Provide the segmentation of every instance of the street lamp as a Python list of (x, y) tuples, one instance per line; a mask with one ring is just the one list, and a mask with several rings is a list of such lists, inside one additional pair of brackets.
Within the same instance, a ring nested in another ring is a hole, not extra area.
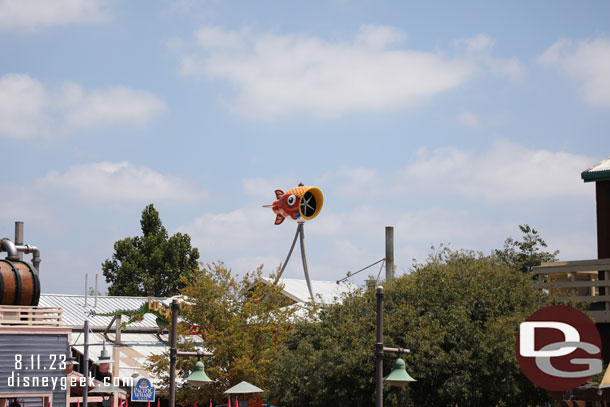
[(63, 372), (67, 375), (70, 375), (73, 371), (75, 366), (79, 364), (74, 357), (70, 356), (68, 357), (67, 357), (64, 363), (64, 368)]
[(204, 352), (198, 349), (196, 352), (178, 352), (177, 347), (177, 321), (179, 308), (177, 299), (173, 299), (171, 306), (171, 316), (172, 314), (170, 333), (170, 360), (169, 407), (175, 407), (176, 386), (175, 379), (177, 356), (194, 356), (198, 357), (198, 361), (195, 365), (193, 371), (190, 376), (186, 379), (188, 383), (198, 386), (213, 381), (204, 373), (204, 366), (200, 359), (204, 356), (212, 356), (212, 354), (208, 352)]
[[(376, 289), (377, 306), (376, 325), (377, 330), (376, 335), (376, 345), (375, 349), (376, 359), (376, 407), (383, 407), (383, 364), (384, 352), (405, 353), (410, 353), (410, 349), (384, 347), (383, 342), (383, 319), (384, 297), (384, 288), (379, 285)], [(416, 381), (406, 372), (405, 361), (400, 357), (394, 362), (392, 372), (384, 380), (392, 385), (402, 387), (406, 386), (409, 382)]]
[(103, 348), (98, 361), (94, 363), (98, 365), (98, 369), (101, 374), (105, 375), (109, 372), (110, 364), (115, 362), (112, 358), (109, 351), (107, 350), (105, 346), (105, 341), (103, 344)]
[(197, 386), (203, 385), (213, 381), (206, 374), (204, 370), (204, 364), (199, 359), (195, 365), (192, 373), (187, 377), (186, 381), (190, 384)]
[(395, 360), (393, 364), (392, 371), (389, 375), (384, 378), (385, 382), (391, 385), (399, 387), (404, 387), (410, 382), (415, 381), (406, 371), (406, 367), (405, 363), (403, 359), (399, 357)]

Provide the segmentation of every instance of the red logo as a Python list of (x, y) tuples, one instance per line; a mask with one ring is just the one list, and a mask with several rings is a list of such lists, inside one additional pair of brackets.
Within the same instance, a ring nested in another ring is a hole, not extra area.
[(523, 373), (535, 384), (547, 390), (562, 391), (574, 388), (584, 383), (592, 376), (602, 371), (601, 350), (601, 340), (596, 326), (586, 314), (574, 308), (566, 306), (550, 306), (537, 311), (528, 318), (526, 322), (521, 323), (516, 343), (516, 353), (518, 362)]

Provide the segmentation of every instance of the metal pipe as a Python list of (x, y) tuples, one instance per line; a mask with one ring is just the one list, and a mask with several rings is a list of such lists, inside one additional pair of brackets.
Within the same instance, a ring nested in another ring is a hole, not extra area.
[(170, 363), (169, 394), (169, 407), (175, 407), (176, 385), (175, 381), (176, 379), (176, 372), (177, 350), (177, 330), (178, 308), (178, 299), (173, 299), (171, 306), (171, 310), (172, 318), (171, 322), (170, 341)]
[(87, 307), (88, 305), (88, 275), (86, 272), (85, 279), (85, 291), (84, 302), (85, 300), (84, 306)]
[(376, 407), (383, 407), (383, 360), (384, 356), (383, 335), (383, 319), (384, 297), (384, 288), (379, 285), (376, 289), (377, 308), (376, 313), (376, 343), (375, 347), (376, 361)]
[[(15, 245), (23, 245), (24, 243), (24, 223), (21, 221), (16, 221), (15, 224)], [(19, 260), (23, 260), (23, 254), (19, 252)]]
[(385, 231), (385, 256), (386, 264), (386, 281), (392, 281), (394, 276), (394, 228), (390, 226), (386, 226)]
[(33, 254), (32, 263), (35, 269), (39, 272), (40, 264), (41, 260), (40, 257), (40, 253), (39, 249), (35, 246), (26, 244), (27, 245), (20, 245), (16, 246), (16, 248), (18, 252), (22, 252), (28, 254)]
[(19, 260), (19, 256), (18, 251), (15, 245), (10, 239), (6, 238), (0, 241), (0, 251), (8, 252), (7, 253), (7, 259), (12, 261), (16, 261)]
[(300, 245), (302, 261), (305, 276), (312, 303), (315, 303), (314, 295), (311, 284), (308, 268), (306, 256), (305, 245), (304, 228), (303, 223), (299, 223), (297, 229), (300, 236)]
[(278, 274), (274, 283), (277, 284), (277, 283), (281, 277), (287, 265), (293, 251), (294, 247), (300, 232), (299, 233), (300, 229), (298, 227), (293, 240), (293, 241), (287, 256)]

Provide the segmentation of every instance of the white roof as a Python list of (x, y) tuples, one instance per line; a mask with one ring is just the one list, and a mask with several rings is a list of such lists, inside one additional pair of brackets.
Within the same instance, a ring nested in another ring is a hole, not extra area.
[[(97, 302), (93, 296), (88, 296), (87, 301), (87, 306), (85, 306), (85, 295), (53, 294), (40, 294), (39, 306), (45, 306), (60, 307), (63, 309), (62, 320), (62, 325), (82, 329), (85, 319), (89, 319), (89, 323), (90, 329), (99, 328), (106, 328), (110, 323), (113, 317), (99, 316), (93, 316), (89, 312), (104, 313), (112, 313), (121, 310), (128, 310), (133, 311), (137, 310), (148, 301), (148, 297), (110, 296), (97, 296)], [(132, 323), (128, 327), (153, 328), (157, 328), (156, 317), (152, 314), (146, 314), (142, 321)], [(154, 300), (166, 303), (168, 299), (155, 297)], [(127, 321), (127, 317), (123, 315), (122, 322)]]
[[(318, 304), (326, 304), (341, 303), (343, 295), (356, 290), (359, 287), (347, 281), (338, 284), (334, 281), (330, 281), (312, 280), (311, 283), (314, 296), (314, 302)], [(294, 279), (280, 279), (278, 283), (284, 286), (282, 293), (293, 300), (298, 303), (312, 302), (308, 289), (306, 280)], [(266, 284), (273, 284), (272, 278), (263, 277), (262, 281)]]
[(605, 171), (610, 170), (610, 157), (609, 157), (585, 171), (586, 172), (592, 172)]

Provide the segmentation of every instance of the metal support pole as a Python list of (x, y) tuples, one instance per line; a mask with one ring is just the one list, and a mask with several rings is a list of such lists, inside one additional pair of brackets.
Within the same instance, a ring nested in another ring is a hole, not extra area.
[(388, 282), (393, 280), (394, 275), (394, 228), (390, 226), (386, 226), (385, 231), (385, 254), (386, 276), (386, 281)]
[(172, 319), (171, 321), (170, 344), (170, 363), (169, 394), (169, 407), (175, 407), (176, 387), (176, 372), (177, 350), (177, 330), (178, 308), (178, 299), (173, 299), (171, 306)]
[(299, 223), (297, 230), (300, 235), (300, 245), (302, 261), (305, 276), (312, 303), (316, 302), (315, 301), (310, 278), (308, 270), (305, 247), (304, 236), (304, 228), (303, 223)]
[(89, 321), (85, 319), (84, 324), (84, 356), (83, 354), (84, 362), (83, 376), (85, 377), (86, 383), (83, 389), (83, 407), (87, 407), (88, 399), (88, 390), (89, 364), (88, 356), (89, 340)]
[(298, 227), (293, 240), (293, 241), (287, 256), (280, 270), (276, 279), (275, 283), (277, 283), (281, 277), (287, 265), (292, 253), (296, 243), (298, 237), (300, 233), (300, 229)]
[(95, 284), (94, 301), (94, 308), (98, 307), (97, 306), (98, 292), (98, 275), (96, 272), (95, 277)]
[(376, 361), (376, 407), (383, 407), (383, 360), (384, 356), (383, 337), (383, 319), (384, 297), (384, 289), (381, 285), (376, 288), (377, 307), (376, 320), (376, 343), (375, 347)]

